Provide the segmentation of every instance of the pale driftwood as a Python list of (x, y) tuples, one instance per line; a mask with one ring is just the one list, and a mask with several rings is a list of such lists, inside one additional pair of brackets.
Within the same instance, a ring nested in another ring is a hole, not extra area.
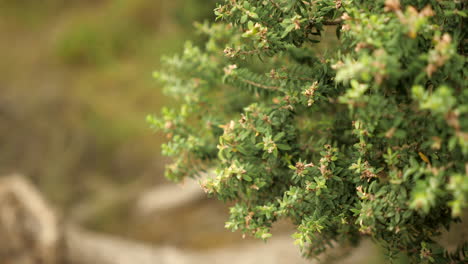
[(165, 264), (190, 263), (183, 254), (174, 249), (166, 248), (158, 249), (114, 237), (94, 234), (75, 227), (70, 224), (61, 228), (58, 219), (52, 210), (31, 183), (19, 175), (14, 175), (1, 178), (0, 183), (0, 264), (59, 264), (63, 263), (86, 264), (149, 264), (158, 263)]
[(137, 199), (136, 208), (136, 213), (143, 216), (153, 214), (158, 214), (163, 213), (168, 210), (176, 209), (198, 201), (206, 197), (206, 195), (199, 183), (204, 181), (209, 177), (213, 177), (213, 172), (201, 174), (197, 179), (186, 179), (182, 184), (167, 184), (155, 187), (146, 191)]
[(183, 185), (163, 185), (147, 191), (143, 194), (141, 196), (137, 202), (136, 213), (140, 215), (158, 214), (165, 211), (178, 208), (182, 206), (190, 204), (206, 197), (201, 188), (195, 181), (190, 181)]
[(140, 243), (134, 242), (111, 236), (98, 234), (86, 231), (75, 227), (69, 226), (66, 231), (67, 244), (68, 246), (67, 254), (71, 264), (132, 264), (136, 263), (141, 264), (174, 264), (191, 263), (188, 255), (184, 254), (178, 250), (169, 247), (163, 248), (156, 248)]
[(23, 178), (17, 175), (0, 179), (0, 264), (8, 263), (23, 264), (30, 264), (43, 263), (52, 264), (61, 263), (63, 259), (60, 253), (64, 251), (60, 249), (62, 236), (57, 218), (34, 187)]

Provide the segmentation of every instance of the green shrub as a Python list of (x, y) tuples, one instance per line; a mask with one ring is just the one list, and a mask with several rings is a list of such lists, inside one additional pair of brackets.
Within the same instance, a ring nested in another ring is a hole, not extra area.
[[(298, 227), (294, 237), (305, 256), (316, 256), (335, 244), (356, 244), (363, 236), (369, 236), (386, 250), (391, 259), (401, 253), (407, 255), (413, 263), (454, 263), (467, 261), (468, 247), (466, 243), (450, 254), (435, 240), (441, 229), (458, 220), (467, 205), (468, 192), (468, 93), (466, 76), (466, 1), (408, 0), (377, 0), (373, 1), (335, 0), (302, 1), (298, 0), (226, 0), (214, 10), (220, 23), (197, 25), (197, 30), (208, 37), (205, 47), (196, 47), (188, 42), (182, 55), (164, 59), (165, 70), (154, 75), (165, 84), (165, 91), (180, 101), (180, 108), (164, 109), (161, 119), (150, 115), (147, 120), (155, 127), (166, 132), (169, 142), (163, 146), (163, 154), (173, 157), (173, 163), (167, 167), (166, 174), (169, 179), (177, 181), (184, 177), (215, 168), (216, 176), (202, 184), (206, 192), (224, 201), (234, 201), (226, 227), (264, 239), (269, 238), (272, 224), (281, 218), (288, 218)], [(340, 43), (324, 52), (317, 52), (316, 43), (323, 41), (325, 28), (335, 28)]]

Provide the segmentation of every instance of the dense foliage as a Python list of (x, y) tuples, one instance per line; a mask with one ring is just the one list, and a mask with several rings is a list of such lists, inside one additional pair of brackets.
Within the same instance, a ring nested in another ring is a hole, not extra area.
[[(226, 0), (214, 10), (220, 23), (196, 24), (197, 29), (206, 37), (206, 45), (198, 47), (188, 43), (182, 55), (164, 59), (165, 70), (154, 75), (165, 84), (167, 93), (180, 101), (179, 108), (164, 109), (162, 118), (150, 116), (147, 121), (166, 133), (169, 142), (163, 146), (163, 153), (172, 157), (174, 162), (166, 168), (167, 178), (174, 180), (215, 168), (216, 176), (203, 184), (206, 192), (224, 201), (234, 201), (226, 227), (264, 239), (269, 238), (271, 225), (280, 218), (288, 218), (298, 227), (294, 237), (305, 255), (316, 256), (335, 244), (357, 243), (363, 236), (369, 236), (387, 250), (390, 259), (403, 251), (415, 263), (449, 263), (466, 260), (468, 249), (466, 244), (450, 254), (434, 240), (443, 227), (448, 228), (452, 222), (457, 221), (467, 206), (468, 190), (468, 95), (466, 75), (466, 5), (465, 1), (407, 0), (320, 0), (312, 1), (290, 0)], [(338, 45), (334, 45), (328, 33), (336, 33)], [(316, 48), (324, 41), (327, 47), (325, 53)]]

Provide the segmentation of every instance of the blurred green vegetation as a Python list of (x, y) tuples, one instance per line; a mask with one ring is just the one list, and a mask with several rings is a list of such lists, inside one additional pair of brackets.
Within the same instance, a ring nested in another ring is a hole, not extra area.
[[(87, 226), (96, 230), (136, 236), (145, 235), (122, 228), (131, 222), (130, 210), (131, 202), (142, 190), (165, 181), (162, 172), (165, 161), (160, 155), (161, 135), (155, 134), (148, 128), (144, 118), (148, 113), (159, 112), (161, 106), (171, 104), (162, 94), (157, 84), (152, 77), (152, 71), (157, 69), (161, 55), (180, 51), (184, 41), (195, 37), (190, 21), (211, 18), (214, 1), (188, 0), (0, 0), (0, 119), (0, 175), (16, 172), (23, 173), (32, 179), (52, 202), (67, 216), (79, 215)], [(164, 234), (156, 234), (149, 232), (150, 236), (140, 238), (153, 242), (164, 238)]]
[(95, 12), (86, 14), (87, 17), (80, 16), (71, 20), (67, 31), (63, 32), (58, 41), (57, 50), (58, 55), (65, 63), (74, 64), (99, 65), (111, 63), (116, 59), (130, 57), (138, 53), (139, 49), (144, 48), (145, 44), (154, 41), (154, 33), (162, 22), (161, 1), (155, 1), (138, 0), (134, 1), (124, 1), (120, 0), (114, 2), (106, 8), (105, 12)]

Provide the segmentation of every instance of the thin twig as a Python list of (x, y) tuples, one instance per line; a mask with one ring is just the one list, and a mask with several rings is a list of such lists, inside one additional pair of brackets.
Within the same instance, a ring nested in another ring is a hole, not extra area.
[(260, 88), (270, 90), (279, 90), (280, 88), (281, 87), (275, 86), (269, 86), (258, 83), (242, 78), (239, 77), (240, 80), (250, 85)]
[(341, 19), (336, 19), (334, 20), (328, 20), (322, 21), (322, 24), (325, 25), (338, 25), (342, 23), (344, 21)]
[(281, 7), (275, 2), (272, 0), (270, 0), (271, 4), (281, 11)]

